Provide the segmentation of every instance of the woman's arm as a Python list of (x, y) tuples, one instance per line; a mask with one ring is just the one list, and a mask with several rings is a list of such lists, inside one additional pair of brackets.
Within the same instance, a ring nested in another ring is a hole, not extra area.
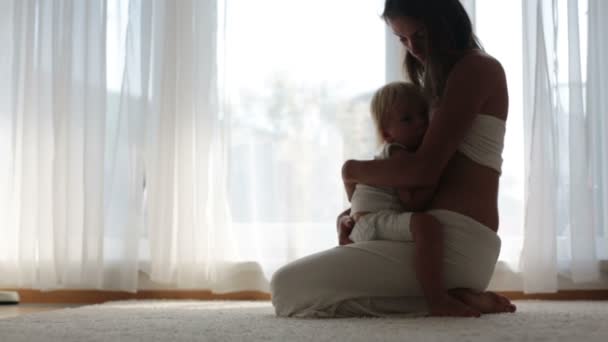
[(425, 187), (425, 188), (412, 189), (402, 188), (398, 189), (399, 198), (406, 211), (418, 212), (427, 210), (434, 196), (436, 188)]
[(436, 185), (443, 170), (459, 146), (471, 126), (476, 115), (480, 113), (482, 106), (495, 91), (502, 81), (499, 77), (504, 77), (504, 72), (499, 62), (488, 56), (472, 54), (464, 57), (455, 65), (449, 75), (441, 102), (433, 114), (428, 130), (421, 145), (416, 153), (384, 160), (362, 161), (349, 160), (343, 165), (342, 172), (345, 181), (378, 186), (407, 187), (424, 187)]

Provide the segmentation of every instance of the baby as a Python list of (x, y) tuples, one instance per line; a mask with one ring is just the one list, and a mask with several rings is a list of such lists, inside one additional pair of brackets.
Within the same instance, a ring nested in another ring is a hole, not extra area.
[[(377, 240), (409, 241), (415, 243), (414, 263), (416, 275), (428, 304), (431, 315), (442, 315), (452, 301), (443, 286), (442, 273), (443, 242), (442, 227), (434, 217), (424, 212), (428, 207), (434, 193), (434, 188), (398, 189), (372, 186), (361, 184), (344, 183), (351, 206), (351, 216), (356, 223), (349, 237), (354, 242)], [(413, 84), (402, 82), (394, 82), (384, 86), (374, 93), (371, 105), (371, 111), (381, 145), (381, 149), (376, 159), (395, 158), (402, 154), (414, 153), (421, 144), (427, 128), (429, 119), (429, 104), (421, 92)]]

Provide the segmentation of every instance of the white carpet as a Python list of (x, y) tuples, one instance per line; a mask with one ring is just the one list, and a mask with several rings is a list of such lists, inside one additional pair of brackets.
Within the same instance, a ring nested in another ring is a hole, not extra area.
[(514, 314), (486, 315), (479, 318), (364, 318), (314, 320), (276, 318), (269, 302), (224, 301), (218, 302), (189, 301), (123, 301), (27, 315), (0, 320), (0, 342), (26, 341), (30, 342), (117, 341), (328, 341), (334, 342), (349, 341), (600, 341), (608, 342), (608, 302), (593, 302), (517, 301), (519, 311)]

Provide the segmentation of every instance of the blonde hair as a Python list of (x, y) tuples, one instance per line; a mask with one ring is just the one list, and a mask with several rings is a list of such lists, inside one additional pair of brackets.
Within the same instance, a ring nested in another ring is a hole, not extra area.
[(408, 102), (413, 102), (415, 105), (423, 107), (421, 109), (428, 110), (428, 101), (420, 89), (412, 83), (404, 82), (393, 82), (385, 85), (377, 90), (373, 96), (370, 107), (371, 114), (376, 128), (378, 144), (381, 144), (385, 142), (383, 136), (383, 128), (385, 126), (389, 116), (389, 112), (393, 107), (398, 99), (402, 99)]

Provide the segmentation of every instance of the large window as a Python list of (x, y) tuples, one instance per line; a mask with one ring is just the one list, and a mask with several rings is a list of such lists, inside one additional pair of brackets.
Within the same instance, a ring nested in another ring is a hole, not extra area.
[[(369, 114), (369, 102), (373, 91), (388, 80), (400, 78), (400, 57), (395, 55), (394, 47), (396, 40), (379, 17), (369, 13), (381, 13), (383, 1), (312, 1), (301, 3), (278, 1), (251, 2), (234, 0), (230, 2), (227, 11), (226, 54), (226, 72), (229, 113), (233, 130), (231, 150), (231, 208), (241, 234), (249, 236), (252, 257), (281, 259), (302, 255), (335, 245), (334, 219), (347, 205), (343, 192), (339, 169), (346, 158), (369, 158), (374, 150), (374, 136)], [(521, 5), (516, 2), (500, 2), (478, 1), (474, 7), (478, 34), (487, 51), (499, 59), (507, 71), (511, 101), (501, 184), (500, 208), (501, 220), (500, 234), (504, 242), (501, 259), (516, 267), (522, 243), (523, 223), (523, 150), (521, 38)], [(259, 236), (259, 229), (268, 233)], [(253, 246), (268, 246), (257, 250)]]
[[(242, 255), (246, 258), (277, 266), (290, 259), (333, 246), (336, 242), (334, 226), (336, 215), (348, 206), (340, 176), (341, 163), (348, 158), (370, 158), (375, 150), (375, 136), (369, 114), (369, 104), (373, 91), (388, 81), (401, 78), (401, 54), (394, 48), (398, 43), (380, 17), (384, 1), (316, 0), (301, 2), (278, 0), (230, 0), (221, 8), (224, 28), (220, 44), (220, 71), (226, 121), (229, 126), (229, 204)], [(463, 1), (471, 12), (477, 34), (487, 52), (499, 60), (506, 70), (510, 97), (510, 106), (500, 190), (500, 235), (503, 241), (500, 259), (517, 270), (523, 238), (524, 196), (524, 154), (522, 84), (522, 19), (520, 1)], [(108, 31), (108, 87), (118, 92), (121, 82), (124, 39), (128, 6), (123, 1), (109, 1), (108, 15), (113, 31)], [(580, 1), (581, 21), (586, 19), (586, 2)], [(586, 43), (586, 32), (581, 32), (581, 42)], [(110, 99), (109, 107), (115, 106), (118, 99)]]
[(254, 260), (262, 260), (270, 265), (282, 265), (286, 260), (336, 245), (335, 218), (347, 205), (340, 175), (341, 163), (348, 158), (370, 156), (374, 148), (373, 130), (368, 108), (372, 92), (385, 82), (385, 23), (379, 18), (384, 1), (314, 0), (303, 2), (272, 0), (258, 1), (236, 0), (228, 2), (226, 10), (225, 71), (227, 102), (226, 112), (230, 119), (231, 131), (230, 160), (230, 205), (238, 234), (243, 237), (240, 250)]
[(500, 184), (499, 203), (500, 222), (499, 234), (503, 242), (501, 252), (500, 259), (508, 263), (511, 268), (517, 269), (523, 240), (524, 192), (524, 151), (522, 69), (522, 28), (521, 3), (517, 1), (503, 1), (499, 2), (483, 0), (476, 2), (475, 25), (477, 34), (485, 50), (500, 61), (505, 69), (509, 91), (509, 113), (507, 123), (507, 131), (503, 156), (504, 161)]

